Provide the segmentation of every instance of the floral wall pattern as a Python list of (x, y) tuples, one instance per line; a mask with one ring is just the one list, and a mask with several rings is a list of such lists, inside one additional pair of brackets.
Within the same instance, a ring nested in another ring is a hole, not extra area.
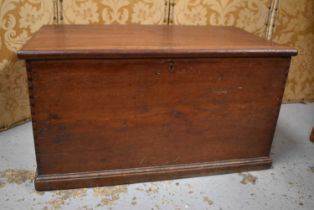
[[(270, 6), (274, 0), (63, 0), (61, 4), (60, 0), (0, 0), (0, 130), (6, 128), (30, 118), (27, 84), (27, 80), (24, 62), (17, 60), (16, 51), (20, 49), (27, 40), (44, 24), (162, 24), (199, 25), (223, 25), (240, 27), (249, 32), (261, 36), (265, 36)], [(283, 101), (314, 101), (314, 0), (279, 0), (279, 12), (276, 18), (276, 25), (273, 37), (274, 42), (290, 45), (299, 49), (299, 55), (293, 59)]]
[(0, 130), (8, 127), (15, 123), (23, 121), (30, 118), (30, 112), (28, 96), (27, 81), (25, 66), (24, 62), (17, 60), (16, 51), (20, 49), (26, 41), (30, 39), (31, 35), (36, 31), (44, 24), (48, 24), (52, 23), (52, 2), (43, 0), (2, 0), (0, 6)]
[(216, 25), (235, 26), (243, 29), (249, 32), (262, 36), (264, 35), (266, 28), (267, 19), (271, 0), (176, 0), (174, 10), (174, 15), (173, 19), (175, 24), (186, 25)]
[(69, 24), (93, 24), (97, 23), (104, 24), (111, 24), (115, 23), (120, 24), (162, 24), (165, 17), (165, 0), (101, 0), (103, 1), (95, 0), (64, 0), (63, 13), (64, 23)]
[(310, 101), (314, 101), (314, 0), (281, 0), (279, 4), (279, 13), (277, 17), (276, 26), (273, 36), (273, 40), (276, 42), (298, 48), (299, 55), (293, 58), (284, 95), (284, 100), (288, 102), (302, 101), (306, 102)]

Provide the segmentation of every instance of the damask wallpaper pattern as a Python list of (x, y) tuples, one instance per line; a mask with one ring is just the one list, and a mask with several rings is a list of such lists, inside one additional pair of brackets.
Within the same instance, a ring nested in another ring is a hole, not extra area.
[(266, 27), (267, 18), (269, 10), (268, 8), (271, 4), (271, 0), (176, 0), (174, 10), (174, 23), (182, 25), (216, 25), (235, 26), (243, 29), (249, 32), (262, 36), (264, 35)]
[(314, 101), (314, 0), (281, 0), (279, 4), (279, 13), (277, 17), (275, 30), (273, 36), (273, 40), (276, 42), (298, 48), (299, 54), (293, 58), (284, 95), (284, 101), (289, 102), (293, 102), (304, 101), (302, 102)]
[(120, 24), (162, 24), (165, 17), (165, 2), (167, 1), (161, 0), (64, 0), (63, 10), (62, 14), (63, 18), (63, 23), (68, 24), (111, 24), (115, 23)]
[(52, 2), (43, 0), (0, 0), (1, 4), (0, 5), (0, 130), (8, 127), (16, 123), (29, 119), (30, 115), (27, 84), (27, 79), (24, 62), (17, 60), (16, 55), (16, 51), (20, 49), (25, 42), (30, 39), (31, 35), (39, 29), (44, 24), (52, 24)]
[[(164, 24), (168, 23), (190, 25), (224, 25), (240, 27), (247, 31), (261, 36), (265, 34), (269, 11), (269, 7), (274, 0), (64, 0), (62, 5), (59, 0), (0, 0), (0, 130), (7, 128), (19, 122), (29, 119), (30, 115), (27, 86), (27, 80), (24, 63), (16, 59), (16, 52), (43, 24)], [(313, 0), (279, 0), (279, 13), (276, 17), (276, 26), (273, 36), (274, 41), (299, 48), (299, 55), (293, 59), (293, 64), (290, 72), (284, 97), (285, 101), (301, 101), (314, 100), (314, 9)]]

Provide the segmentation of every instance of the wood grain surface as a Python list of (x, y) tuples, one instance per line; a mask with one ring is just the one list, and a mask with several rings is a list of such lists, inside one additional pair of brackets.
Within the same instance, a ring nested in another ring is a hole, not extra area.
[(35, 184), (37, 190), (47, 190), (119, 184), (155, 180), (169, 179), (211, 174), (270, 168), (271, 164), (269, 155), (291, 58), (297, 52), (293, 49), (274, 44), (237, 29), (228, 27), (146, 26), (115, 26), (47, 26), (41, 29), (18, 54), (26, 59), (37, 165), (37, 173)]
[(276, 58), (222, 59), (127, 59), (116, 61), (97, 60), (45, 61), (36, 61), (31, 63), (33, 124), (39, 175), (76, 173), (96, 171), (129, 169), (203, 163), (214, 161), (268, 157), (290, 60), (286, 58)]
[(173, 57), (210, 57), (233, 56), (239, 57), (244, 56), (259, 56), (263, 55), (274, 56), (290, 56), (296, 54), (296, 50), (288, 47), (271, 42), (234, 27), (214, 26), (152, 26), (130, 25), (125, 26), (117, 25), (104, 26), (98, 25), (72, 25), (68, 26), (45, 26), (33, 36), (31, 40), (18, 53), (18, 57), (26, 59), (53, 58), (79, 58), (86, 57), (93, 58), (135, 57), (162, 57), (169, 54)]

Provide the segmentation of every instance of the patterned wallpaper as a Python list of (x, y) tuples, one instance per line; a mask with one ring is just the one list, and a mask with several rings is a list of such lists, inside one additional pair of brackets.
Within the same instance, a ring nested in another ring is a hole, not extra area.
[(0, 130), (8, 127), (16, 123), (29, 119), (30, 115), (27, 84), (27, 79), (24, 62), (17, 60), (16, 55), (16, 51), (20, 49), (25, 42), (30, 38), (32, 34), (40, 28), (44, 24), (52, 23), (52, 2), (43, 0), (2, 0), (0, 6)]
[(302, 101), (306, 102), (310, 101), (314, 101), (314, 0), (281, 0), (279, 6), (279, 13), (277, 17), (276, 26), (273, 36), (273, 41), (283, 44), (295, 47), (299, 50), (299, 55), (293, 58), (284, 95), (284, 100), (288, 102)]
[(173, 19), (175, 24), (188, 25), (218, 25), (235, 26), (244, 29), (249, 32), (262, 36), (265, 34), (267, 18), (269, 10), (268, 8), (271, 4), (271, 0), (176, 0), (176, 4), (174, 7)]
[[(42, 25), (56, 23), (63, 24), (166, 24), (167, 20), (172, 24), (201, 25), (230, 25), (242, 28), (260, 36), (264, 36), (266, 29), (266, 23), (270, 5), (272, 0), (63, 0), (63, 4), (55, 0), (0, 0), (0, 131), (22, 121), (29, 119), (30, 115), (27, 86), (27, 80), (24, 62), (16, 60), (16, 52)], [(313, 0), (281, 0), (273, 38), (277, 42), (297, 47), (301, 53), (293, 61), (284, 97), (286, 101), (314, 100), (314, 9)]]
[(162, 24), (164, 20), (165, 16), (165, 0), (97, 0), (64, 0), (63, 7), (63, 22), (67, 24), (93, 24), (97, 23), (104, 24), (110, 24), (114, 23), (123, 24)]

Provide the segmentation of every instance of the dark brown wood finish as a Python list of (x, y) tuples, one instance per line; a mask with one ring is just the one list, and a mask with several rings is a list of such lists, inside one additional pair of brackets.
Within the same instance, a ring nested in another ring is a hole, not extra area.
[(27, 64), (37, 164), (36, 190), (46, 190), (129, 183), (140, 181), (157, 180), (267, 168), (272, 164), (269, 154), (291, 57), (297, 51), (261, 39), (240, 30), (229, 27), (137, 26), (51, 26), (42, 28), (18, 55), (27, 59)]
[(310, 135), (310, 141), (314, 142), (314, 126)]
[(129, 57), (127, 58), (160, 57), (171, 56), (172, 58), (177, 57), (221, 57), (230, 56), (234, 57), (253, 56), (288, 56), (295, 55), (297, 50), (265, 40), (235, 27), (209, 26), (164, 26), (118, 25), (100, 26), (102, 25), (75, 25), (55, 26), (45, 26), (37, 33), (32, 38), (24, 47), (23, 50), (18, 52), (18, 56), (23, 59), (72, 58), (114, 58)]

